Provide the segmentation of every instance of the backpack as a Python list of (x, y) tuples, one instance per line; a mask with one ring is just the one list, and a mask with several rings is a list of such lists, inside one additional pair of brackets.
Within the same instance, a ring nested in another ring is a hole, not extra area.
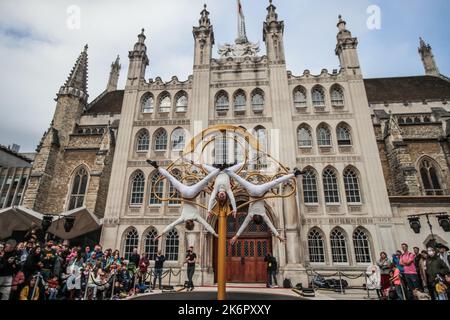
[(284, 279), (283, 284), (283, 288), (292, 288), (292, 283), (290, 279)]

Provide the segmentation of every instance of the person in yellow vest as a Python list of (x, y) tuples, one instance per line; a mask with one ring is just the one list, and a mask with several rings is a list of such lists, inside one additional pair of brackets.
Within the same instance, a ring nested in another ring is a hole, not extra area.
[[(20, 293), (19, 300), (39, 300), (39, 288), (34, 289), (36, 285), (37, 281), (36, 277), (31, 277), (28, 282), (22, 289)], [(34, 297), (33, 294), (33, 290), (34, 292)]]

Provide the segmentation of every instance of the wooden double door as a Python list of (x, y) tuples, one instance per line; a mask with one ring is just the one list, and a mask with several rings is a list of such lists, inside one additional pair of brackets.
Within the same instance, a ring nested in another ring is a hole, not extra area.
[(271, 251), (270, 244), (271, 240), (262, 238), (252, 239), (243, 239), (239, 239), (233, 246), (228, 243), (227, 250), (227, 282), (244, 283), (265, 283), (267, 280), (267, 270), (266, 263), (264, 260), (265, 256)]
[[(233, 246), (229, 242), (245, 219), (246, 212), (244, 211), (239, 213), (236, 219), (230, 216), (227, 221), (227, 245), (226, 249), (227, 253), (226, 259), (227, 267), (227, 282), (232, 283), (265, 283), (267, 280), (267, 265), (264, 259), (268, 253), (272, 254), (272, 236), (268, 229), (267, 225), (263, 224), (258, 226), (251, 222), (248, 227)], [(214, 264), (214, 270), (217, 270), (217, 240), (215, 237), (213, 254)], [(215, 271), (215, 281), (217, 281), (217, 274)]]

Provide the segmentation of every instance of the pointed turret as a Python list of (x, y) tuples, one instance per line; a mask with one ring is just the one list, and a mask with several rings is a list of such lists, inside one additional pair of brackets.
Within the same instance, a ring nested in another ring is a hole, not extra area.
[(107, 87), (107, 92), (116, 91), (117, 89), (120, 72), (121, 68), (119, 55), (118, 55), (115, 61), (111, 64), (111, 68), (110, 75)]
[(68, 78), (64, 85), (59, 89), (58, 97), (64, 95), (71, 95), (79, 98), (83, 103), (87, 103), (88, 95), (87, 91), (88, 71), (88, 56), (87, 52), (88, 48), (88, 45), (85, 45), (84, 49), (79, 56), (73, 68), (72, 69)]
[(430, 45), (425, 43), (425, 42), (421, 37), (420, 39), (420, 45), (418, 50), (420, 55), (423, 63), (426, 75), (436, 76), (440, 76), (440, 73), (436, 62)]
[(354, 75), (361, 75), (359, 59), (357, 52), (358, 41), (356, 37), (352, 37), (351, 33), (346, 27), (346, 21), (339, 14), (338, 19), (337, 27), (339, 30), (337, 37), (337, 43), (335, 51), (336, 54), (339, 58), (341, 67), (344, 71)]
[(138, 40), (135, 44), (133, 50), (129, 52), (129, 57), (130, 61), (128, 73), (128, 77), (127, 81), (128, 85), (136, 85), (135, 81), (139, 79), (140, 80), (145, 80), (145, 74), (146, 68), (149, 64), (149, 60), (147, 54), (147, 48), (145, 44), (146, 37), (144, 33), (144, 29), (143, 28), (138, 36)]
[(246, 32), (245, 18), (240, 0), (237, 0), (238, 14), (238, 21), (237, 19), (238, 27), (238, 33), (237, 37), (235, 41), (236, 44), (244, 44), (249, 42), (247, 37)]
[(266, 44), (267, 55), (269, 59), (269, 61), (279, 63), (285, 63), (284, 42), (284, 22), (278, 20), (278, 15), (276, 11), (276, 7), (273, 5), (272, 0), (270, 0), (269, 6), (267, 8), (268, 13), (265, 21), (263, 27), (263, 39)]
[(213, 27), (209, 18), (209, 13), (206, 4), (204, 4), (204, 7), (200, 14), (199, 24), (197, 27), (193, 27), (193, 34), (195, 41), (195, 47), (194, 66), (205, 65), (209, 64), (212, 57), (212, 47), (215, 43)]

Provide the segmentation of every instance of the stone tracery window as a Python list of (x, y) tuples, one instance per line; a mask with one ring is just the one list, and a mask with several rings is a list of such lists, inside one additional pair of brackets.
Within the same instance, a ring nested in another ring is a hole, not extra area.
[(154, 261), (157, 254), (158, 248), (158, 243), (159, 241), (155, 238), (159, 235), (158, 234), (157, 230), (153, 227), (145, 234), (144, 240), (145, 238), (144, 246), (144, 250), (145, 254), (148, 254), (148, 257), (150, 261)]
[(317, 86), (313, 88), (312, 93), (312, 102), (314, 107), (324, 107), (326, 106), (325, 101), (325, 94), (323, 89), (321, 86)]
[(372, 259), (371, 260), (371, 255), (369, 238), (367, 234), (363, 229), (359, 228), (358, 228), (354, 231), (353, 236), (353, 241), (355, 253), (356, 262), (359, 263), (370, 263)]
[(344, 97), (343, 90), (340, 86), (336, 85), (332, 87), (331, 92), (331, 102), (333, 107), (343, 107), (344, 105)]
[(150, 94), (149, 94), (145, 96), (142, 103), (142, 112), (145, 113), (153, 113), (154, 111), (154, 99), (152, 95)]
[(165, 113), (170, 112), (171, 108), (171, 99), (169, 94), (167, 93), (166, 93), (162, 95), (159, 102), (159, 111), (163, 113)]
[(154, 174), (153, 175), (151, 179), (150, 190), (149, 204), (152, 205), (161, 205), (161, 200), (159, 200), (163, 197), (164, 189), (164, 180), (159, 180), (160, 176), (158, 172)]
[(324, 241), (322, 235), (322, 233), (316, 228), (312, 228), (314, 229), (311, 229), (308, 235), (308, 243), (309, 259), (311, 263), (323, 263), (325, 262), (325, 258)]
[(298, 128), (297, 133), (298, 147), (301, 148), (308, 148), (312, 147), (313, 144), (311, 130), (308, 125), (302, 125)]
[(338, 145), (341, 146), (351, 146), (352, 144), (352, 142), (350, 130), (348, 126), (344, 124), (339, 124), (336, 130), (337, 136)]
[(179, 247), (179, 237), (178, 233), (176, 229), (171, 229), (168, 233), (165, 240), (165, 256), (167, 261), (177, 261), (178, 259)]
[(219, 93), (216, 99), (216, 105), (215, 103), (216, 111), (227, 111), (229, 108), (229, 101), (228, 96), (226, 92), (223, 91)]
[(139, 238), (138, 232), (135, 228), (131, 228), (127, 233), (125, 237), (123, 254), (126, 261), (127, 260), (128, 260), (133, 252), (133, 249), (138, 248)]
[(307, 173), (302, 176), (302, 180), (303, 194), (305, 204), (315, 204), (319, 203), (318, 197), (317, 178), (315, 171), (310, 168), (305, 170), (306, 172)]
[(145, 183), (145, 178), (144, 174), (140, 171), (136, 171), (133, 175), (131, 179), (131, 183), (130, 204), (133, 205), (140, 205), (142, 204), (144, 199)]
[(161, 128), (155, 134), (155, 150), (158, 151), (163, 151), (167, 150), (167, 146), (168, 140), (167, 132), (165, 129)]
[(183, 128), (178, 128), (174, 130), (172, 134), (172, 150), (177, 151), (183, 150), (185, 147), (185, 141), (186, 137), (185, 136), (185, 132)]
[(176, 105), (176, 112), (186, 112), (188, 108), (188, 98), (186, 94), (184, 93), (178, 95)]
[(68, 210), (71, 210), (79, 208), (83, 206), (88, 184), (88, 180), (89, 176), (84, 166), (79, 168), (74, 175), (70, 197)]
[(329, 168), (327, 168), (323, 173), (323, 182), (324, 188), (325, 202), (328, 204), (335, 204), (340, 203), (339, 190), (338, 182), (337, 178), (336, 173), (333, 169)]
[(332, 138), (330, 129), (325, 125), (320, 125), (317, 131), (317, 138), (319, 147), (331, 147), (332, 145)]
[(350, 167), (345, 170), (343, 175), (346, 194), (346, 198), (348, 203), (361, 203), (361, 195), (358, 175), (355, 169), (351, 167)]
[(336, 228), (331, 232), (330, 237), (330, 239), (332, 255), (332, 259), (333, 263), (347, 263), (348, 261), (347, 248), (346, 238), (344, 233), (341, 229), (337, 228)]
[(307, 106), (307, 102), (306, 91), (303, 87), (297, 87), (294, 91), (294, 106), (297, 108), (303, 108)]
[(245, 93), (241, 90), (240, 90), (235, 94), (234, 101), (234, 110), (237, 111), (244, 111), (246, 108), (246, 98)]
[(149, 150), (150, 138), (149, 133), (145, 128), (138, 133), (137, 137), (136, 150), (139, 152), (143, 151), (147, 151)]
[(255, 89), (252, 94), (252, 107), (253, 111), (260, 111), (264, 110), (265, 100), (263, 91), (259, 89)]
[(439, 173), (440, 168), (435, 162), (428, 158), (425, 158), (420, 161), (419, 167), (420, 175), (425, 195), (444, 195), (445, 193), (444, 189), (443, 189)]

